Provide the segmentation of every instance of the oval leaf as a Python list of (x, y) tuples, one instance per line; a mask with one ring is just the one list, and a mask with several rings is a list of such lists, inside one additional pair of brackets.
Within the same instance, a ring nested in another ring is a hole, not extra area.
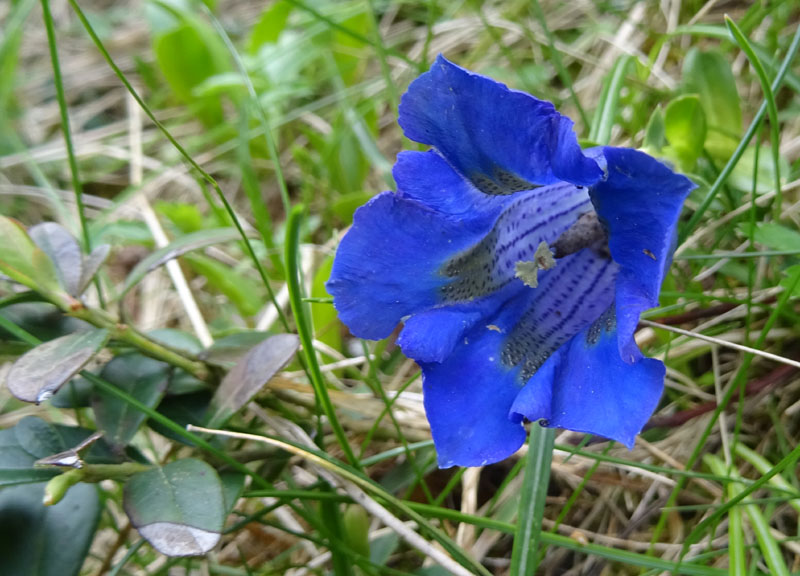
[(43, 251), (35, 245), (22, 226), (14, 220), (0, 215), (0, 246), (4, 246), (0, 253), (0, 272), (6, 275), (14, 281), (40, 292), (59, 292), (60, 285), (54, 265)]
[(101, 506), (96, 486), (82, 483), (72, 487), (58, 504), (43, 507), (44, 484), (35, 484), (5, 488), (0, 493), (0, 556), (3, 574), (33, 576), (77, 576), (88, 553), (100, 516)]
[(684, 170), (691, 170), (702, 153), (706, 136), (706, 118), (698, 96), (694, 95), (685, 95), (672, 100), (666, 108), (664, 120), (665, 137)]
[[(163, 396), (168, 382), (169, 366), (162, 362), (138, 354), (134, 353), (116, 357), (103, 368), (101, 377), (149, 407), (156, 407)], [(131, 406), (126, 402), (101, 390), (95, 389), (92, 399), (92, 405), (95, 412), (98, 428), (104, 432), (106, 441), (119, 448), (126, 446), (133, 437), (145, 418), (144, 414)]]
[(50, 259), (55, 265), (61, 286), (70, 295), (77, 297), (80, 293), (83, 264), (83, 255), (76, 239), (62, 226), (54, 222), (45, 222), (32, 227), (27, 231), (31, 239)]
[(203, 230), (185, 235), (175, 240), (168, 245), (155, 251), (139, 262), (129, 274), (121, 291), (119, 298), (123, 296), (148, 273), (163, 265), (167, 262), (188, 252), (209, 246), (239, 239), (239, 234), (234, 228), (220, 228), (222, 229)]
[(7, 376), (7, 386), (13, 395), (22, 401), (39, 403), (51, 397), (64, 383), (68, 381), (100, 351), (108, 339), (108, 330), (92, 330), (68, 335), (44, 343), (26, 353), (15, 362)]
[(219, 540), (224, 520), (224, 498), (222, 484), (215, 470), (203, 461), (192, 459), (174, 461), (161, 468), (157, 468), (136, 474), (129, 479), (124, 488), (124, 508), (132, 523), (146, 540), (157, 550), (168, 556), (192, 556), (205, 554), (213, 548)]
[(299, 345), (298, 336), (291, 334), (278, 334), (270, 337), (252, 348), (234, 367), (226, 376), (217, 390), (212, 401), (208, 426), (217, 427), (223, 424), (235, 413), (250, 401), (266, 384), (269, 380), (291, 360)]
[(102, 244), (93, 249), (91, 253), (83, 259), (83, 266), (80, 279), (79, 294), (83, 293), (109, 255), (110, 249), (110, 245), (106, 244)]

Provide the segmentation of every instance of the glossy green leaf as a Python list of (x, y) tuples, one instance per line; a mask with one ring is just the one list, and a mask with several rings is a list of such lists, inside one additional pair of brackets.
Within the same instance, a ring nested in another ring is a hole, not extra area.
[(735, 81), (728, 59), (721, 53), (714, 51), (702, 51), (693, 47), (684, 59), (683, 74), (684, 92), (697, 94), (706, 117), (708, 130), (705, 147), (713, 156), (722, 160), (727, 160), (735, 149), (742, 132), (742, 115), (740, 105), (740, 100)]
[[(104, 379), (132, 396), (147, 406), (152, 408), (158, 405), (166, 389), (170, 369), (168, 365), (136, 353), (132, 353), (116, 357), (103, 368), (100, 376)], [(92, 400), (92, 404), (95, 413), (98, 428), (104, 432), (106, 440), (111, 444), (121, 448), (128, 444), (145, 418), (144, 414), (116, 397), (96, 388)]]
[(676, 158), (684, 171), (689, 171), (693, 169), (697, 159), (701, 156), (706, 136), (706, 118), (698, 96), (694, 95), (685, 95), (677, 98), (670, 102), (666, 108), (664, 119), (664, 133), (669, 146), (668, 152)]
[(46, 507), (42, 503), (45, 486), (41, 483), (0, 489), (0, 558), (2, 562), (2, 574), (10, 576), (75, 576), (79, 574), (87, 554), (100, 518), (101, 507), (97, 489), (94, 485), (82, 484), (72, 487), (58, 504)]
[(219, 540), (224, 521), (225, 505), (223, 486), (216, 471), (203, 461), (192, 459), (173, 461), (162, 468), (155, 468), (132, 476), (125, 485), (123, 504), (126, 512), (139, 533), (157, 550), (169, 556), (191, 556), (204, 554), (211, 550)]
[(208, 425), (213, 428), (221, 426), (234, 414), (244, 406), (266, 385), (269, 380), (291, 360), (298, 348), (299, 342), (297, 336), (290, 334), (279, 334), (270, 337), (252, 348), (230, 371), (225, 377), (214, 395)]
[(51, 397), (61, 386), (72, 378), (102, 349), (109, 337), (108, 330), (89, 330), (68, 335), (44, 343), (32, 349), (17, 360), (7, 374), (6, 385), (13, 395), (22, 401), (39, 403)]

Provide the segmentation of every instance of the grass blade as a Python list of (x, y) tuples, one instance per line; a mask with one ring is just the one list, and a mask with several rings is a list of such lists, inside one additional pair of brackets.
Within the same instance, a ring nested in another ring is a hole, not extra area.
[(520, 576), (528, 574), (535, 574), (538, 562), (538, 552), (546, 497), (548, 489), (555, 434), (555, 430), (533, 422), (530, 433), (524, 479), (521, 488), (520, 505), (512, 553), (510, 572), (511, 576)]

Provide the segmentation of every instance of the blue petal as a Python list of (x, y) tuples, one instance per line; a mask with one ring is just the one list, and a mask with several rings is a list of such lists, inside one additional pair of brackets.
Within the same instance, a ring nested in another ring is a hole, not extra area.
[(452, 280), (438, 273), (447, 259), (477, 243), (491, 223), (477, 220), (463, 221), (451, 219), (412, 200), (388, 192), (377, 196), (356, 211), (353, 226), (344, 237), (338, 249), (327, 288), (341, 319), (355, 336), (372, 339), (386, 338), (404, 316), (433, 307), (441, 300), (440, 288)]
[[(586, 249), (560, 260), (554, 269), (542, 273), (539, 285), (535, 290), (516, 283), (507, 290), (516, 290), (494, 315), (484, 317), (459, 337), (450, 354), (438, 363), (422, 362), (425, 405), (441, 467), (456, 465), (471, 466), (497, 461), (513, 453), (525, 439), (520, 424), (521, 416), (511, 409), (521, 389), (528, 395), (528, 411), (539, 410), (537, 418), (548, 417), (553, 393), (553, 372), (546, 360), (582, 328), (593, 323), (612, 302), (617, 265), (609, 260)], [(437, 335), (436, 318), (428, 318), (427, 328)]]
[(452, 166), (482, 192), (491, 195), (504, 195), (560, 181), (586, 186), (593, 184), (603, 175), (596, 162), (583, 155), (572, 128), (572, 121), (560, 115), (550, 103), (539, 100), (525, 93), (512, 90), (488, 78), (474, 74), (453, 64), (440, 55), (430, 70), (412, 82), (400, 105), (399, 122), (408, 138), (435, 147)]
[(665, 369), (660, 361), (643, 357), (637, 353), (632, 363), (624, 362), (619, 353), (616, 333), (609, 315), (575, 336), (556, 354), (551, 357), (541, 371), (552, 377), (552, 399), (548, 412), (541, 402), (541, 383), (531, 379), (517, 397), (512, 408), (512, 415), (523, 416), (532, 420), (547, 418), (551, 426), (593, 434), (616, 440), (632, 448), (635, 439), (655, 409), (662, 392)]
[(455, 171), (437, 151), (432, 150), (427, 152), (401, 152), (393, 169), (393, 175), (398, 187), (398, 192), (401, 196), (415, 200), (445, 214), (467, 218), (472, 218), (476, 215), (490, 214), (496, 217), (509, 202), (511, 196), (492, 196), (482, 193)]
[(509, 419), (509, 409), (521, 387), (519, 367), (505, 365), (500, 357), (505, 335), (513, 326), (515, 315), (520, 313), (525, 304), (525, 299), (517, 299), (505, 307), (491, 330), (481, 326), (475, 328), (443, 363), (419, 363), (423, 371), (423, 386), (425, 410), (429, 421), (440, 467), (463, 466), (479, 466), (502, 460), (515, 452), (525, 440), (525, 430), (520, 424)]
[(688, 178), (674, 173), (668, 167), (646, 154), (630, 149), (605, 147), (603, 152), (607, 165), (607, 178), (591, 188), (590, 193), (596, 211), (609, 231), (609, 247), (612, 257), (621, 267), (617, 284), (616, 312), (620, 353), (625, 361), (631, 361), (639, 353), (633, 338), (641, 312), (658, 305), (658, 294), (672, 257), (677, 222), (684, 199), (695, 186)]

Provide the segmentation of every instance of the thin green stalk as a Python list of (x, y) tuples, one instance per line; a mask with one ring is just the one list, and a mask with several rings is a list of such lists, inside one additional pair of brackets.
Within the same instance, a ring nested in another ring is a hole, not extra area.
[[(740, 501), (769, 481), (771, 477), (779, 473), (800, 455), (799, 445), (766, 474), (745, 488), (737, 497), (732, 499), (698, 524), (685, 539), (683, 550), (681, 558), (688, 552), (689, 546), (698, 540), (705, 529), (718, 520), (731, 506)], [(727, 406), (734, 394), (743, 383), (748, 370), (753, 358), (752, 354), (747, 354), (742, 364), (733, 379), (726, 393), (715, 410), (696, 447), (686, 464), (687, 469), (692, 468), (697, 461), (707, 438), (715, 425), (721, 413)], [(760, 348), (778, 317), (779, 310), (787, 303), (796, 286), (800, 283), (800, 275), (797, 275), (792, 283), (782, 294), (754, 346)], [(677, 494), (683, 487), (683, 483), (679, 481), (672, 493), (666, 505), (670, 506), (674, 504)], [(660, 535), (660, 530), (663, 526), (661, 521), (666, 516), (662, 515), (654, 533), (653, 540)]]
[[(356, 40), (372, 47), (376, 48), (375, 43), (367, 37), (340, 24), (300, 0), (287, 0), (288, 2), (301, 9), (332, 28), (347, 35)], [(403, 53), (390, 48), (385, 48), (386, 53), (400, 59), (408, 64), (419, 72), (424, 71), (420, 67), (419, 63), (415, 62), (409, 58)]]
[(289, 332), (289, 325), (286, 317), (276, 299), (275, 295), (263, 266), (256, 255), (251, 243), (239, 220), (216, 180), (201, 167), (172, 135), (169, 131), (156, 117), (113, 60), (76, 0), (68, 0), (71, 6), (94, 43), (116, 75), (149, 118), (185, 160), (214, 190), (240, 235), (246, 249), (258, 272), (267, 291), (270, 300), (275, 307), (280, 320), (285, 330)]
[[(669, 572), (677, 571), (678, 574), (689, 576), (726, 576), (726, 571), (694, 563), (681, 564), (625, 550), (620, 550), (591, 543), (583, 543), (576, 539), (558, 534), (543, 532), (540, 537), (543, 544), (601, 558), (624, 565)], [(495, 530), (507, 534), (515, 534), (515, 526), (509, 523), (481, 516), (476, 516), (464, 514), (459, 511), (415, 502), (405, 502), (408, 507), (430, 518), (437, 518), (460, 523), (467, 523), (481, 528)]]
[(241, 77), (247, 89), (250, 98), (257, 112), (267, 147), (274, 169), (284, 209), (287, 215), (291, 208), (288, 189), (280, 162), (280, 158), (269, 121), (247, 70), (236, 48), (222, 25), (207, 6), (201, 2), (200, 6), (225, 44), (235, 62)]
[[(743, 515), (742, 508), (737, 506), (730, 509), (728, 517), (729, 521), (728, 528), (729, 556), (729, 576), (745, 576), (747, 569), (745, 550)], [(703, 458), (709, 468), (716, 474), (725, 475), (729, 472), (723, 461), (715, 455), (708, 454)], [(726, 495), (729, 500), (737, 495), (737, 489), (735, 483), (729, 483), (726, 487)]]
[[(47, 33), (49, 49), (53, 71), (53, 77), (60, 114), (62, 133), (64, 138), (70, 172), (72, 188), (75, 197), (84, 252), (88, 254), (92, 251), (91, 240), (86, 219), (83, 198), (83, 190), (74, 146), (71, 135), (71, 130), (58, 53), (53, 20), (50, 8), (50, 0), (41, 0), (44, 21)], [(99, 280), (95, 277), (94, 282), (97, 292), (97, 296), (101, 307), (105, 307), (104, 297)]]
[(610, 142), (611, 131), (615, 122), (620, 93), (628, 67), (634, 59), (628, 55), (623, 55), (618, 58), (613, 67), (606, 83), (590, 129), (589, 139), (597, 144), (606, 145)]
[(525, 473), (521, 490), (519, 510), (512, 552), (510, 572), (511, 576), (532, 575), (536, 573), (539, 558), (538, 554), (546, 496), (548, 490), (555, 435), (555, 429), (532, 423), (530, 432)]
[(561, 60), (561, 55), (555, 44), (555, 39), (549, 27), (545, 16), (540, 4), (539, 0), (533, 0), (532, 5), (535, 16), (543, 30), (547, 39), (551, 59), (561, 81), (567, 87), (572, 101), (577, 110), (585, 129), (591, 126), (587, 115), (578, 98), (574, 88), (571, 76)]
[[(706, 211), (712, 203), (744, 153), (747, 147), (758, 129), (759, 125), (767, 111), (768, 103), (765, 98), (744, 136), (731, 157), (688, 222), (680, 231), (678, 245), (682, 244), (700, 222)], [(800, 48), (800, 27), (798, 27), (793, 37), (792, 42), (774, 80), (771, 85), (772, 93), (777, 92), (782, 85), (785, 77), (790, 68), (796, 54)]]
[(50, 7), (50, 0), (41, 0), (44, 22), (47, 34), (49, 49), (53, 71), (53, 79), (60, 113), (62, 132), (64, 138), (70, 171), (72, 185), (75, 196), (84, 249), (86, 253), (91, 252), (91, 245), (85, 213), (85, 209), (83, 201), (83, 191), (78, 168), (77, 160), (71, 135), (71, 131), (69, 118), (57, 48), (54, 25)]
[(392, 108), (396, 113), (399, 103), (399, 96), (395, 85), (391, 75), (391, 70), (388, 63), (387, 56), (387, 51), (382, 38), (379, 24), (375, 9), (374, 0), (366, 0), (367, 10), (374, 31), (375, 41), (374, 45), (380, 64), (382, 76), (383, 76), (392, 106)]
[(725, 19), (726, 25), (737, 44), (747, 57), (751, 66), (758, 76), (762, 89), (770, 120), (771, 147), (773, 164), (775, 192), (776, 196), (776, 214), (780, 216), (780, 210), (782, 198), (781, 190), (779, 153), (780, 139), (778, 110), (773, 92), (765, 70), (758, 57), (755, 53), (747, 38), (732, 19), (726, 15)]
[(293, 208), (289, 214), (286, 226), (285, 255), (287, 283), (291, 308), (295, 319), (297, 331), (301, 341), (311, 383), (314, 388), (316, 396), (340, 446), (350, 464), (359, 471), (361, 467), (360, 463), (350, 447), (346, 434), (339, 421), (327, 391), (313, 344), (313, 336), (302, 300), (302, 293), (299, 280), (299, 230), (304, 208), (301, 204)]

